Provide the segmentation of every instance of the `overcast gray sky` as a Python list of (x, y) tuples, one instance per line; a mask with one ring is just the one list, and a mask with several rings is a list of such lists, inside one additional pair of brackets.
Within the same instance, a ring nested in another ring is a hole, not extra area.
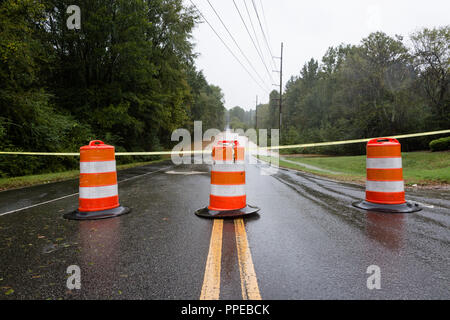
[[(334, 46), (344, 43), (356, 44), (372, 32), (380, 30), (390, 35), (400, 34), (406, 36), (420, 28), (448, 25), (450, 21), (450, 1), (440, 0), (429, 0), (425, 1), (409, 0), (366, 1), (362, 0), (315, 0), (311, 1), (289, 0), (234, 0), (240, 11), (257, 47), (259, 43), (266, 66), (262, 62), (244, 26), (232, 0), (209, 0), (263, 81), (267, 90), (279, 89), (271, 84), (279, 82), (279, 74), (271, 72), (279, 67), (279, 60), (271, 61), (269, 51), (265, 43), (253, 5), (255, 4), (272, 53), (278, 57), (280, 53), (280, 43), (284, 42), (283, 84), (292, 76), (296, 76), (305, 62), (313, 57), (320, 60), (329, 46)], [(200, 54), (197, 60), (197, 65), (204, 73), (208, 81), (222, 88), (225, 98), (225, 105), (228, 109), (237, 105), (247, 110), (255, 107), (256, 94), (263, 103), (268, 102), (268, 93), (259, 87), (233, 57), (205, 22), (196, 27), (193, 34), (196, 45), (195, 51)], [(238, 49), (209, 4), (207, 0), (192, 0), (219, 34), (257, 81), (262, 82)], [(258, 40), (257, 42), (243, 1), (247, 4)], [(190, 0), (185, 0), (186, 4), (190, 4)]]

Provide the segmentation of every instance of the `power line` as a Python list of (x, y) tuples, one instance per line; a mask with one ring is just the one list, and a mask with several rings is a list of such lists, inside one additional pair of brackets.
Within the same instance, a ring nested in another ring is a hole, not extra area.
[(263, 55), (263, 52), (260, 45), (256, 31), (254, 27), (250, 12), (247, 5), (246, 0), (243, 0), (244, 5), (248, 16), (249, 18), (250, 24), (252, 28), (256, 41), (258, 48), (259, 48), (259, 52)]
[(269, 77), (272, 82), (274, 81), (271, 74), (268, 69), (266, 64), (260, 52), (257, 47), (253, 38), (248, 28), (236, 3), (235, 0), (233, 0), (234, 5), (236, 9), (237, 10), (242, 22), (243, 22), (245, 28), (255, 48), (265, 68)]
[(266, 88), (263, 87), (253, 76), (248, 70), (234, 53), (216, 31), (214, 28), (205, 17), (192, 0), (190, 0), (191, 3), (195, 8), (204, 20), (220, 40), (226, 48), (237, 61), (241, 66), (248, 74), (252, 79), (264, 92), (269, 93)]
[(250, 66), (263, 83), (265, 83), (264, 79), (262, 78), (256, 70), (251, 62), (245, 54), (237, 42), (220, 16), (211, 3), (210, 0), (207, 0), (208, 3), (220, 21), (235, 44), (242, 55), (247, 61)]
[(271, 50), (266, 36), (263, 28), (262, 25), (258, 12), (257, 8), (255, 4), (254, 0), (252, 0), (253, 7), (255, 11), (259, 24), (260, 28), (262, 32), (265, 43), (269, 51), (271, 58), (272, 62), (274, 63), (273, 57), (274, 57)]
[(267, 22), (264, 8), (262, 0), (260, 0), (260, 4), (262, 11), (264, 23), (266, 29), (267, 35), (267, 37), (269, 41), (269, 43), (271, 42), (268, 26)]

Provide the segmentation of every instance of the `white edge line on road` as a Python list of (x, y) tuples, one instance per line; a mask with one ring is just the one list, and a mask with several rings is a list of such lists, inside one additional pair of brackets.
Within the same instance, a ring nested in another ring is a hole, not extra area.
[[(36, 204), (21, 208), (2, 213), (0, 213), (0, 216), (2, 216), (13, 213), (21, 211), (35, 207), (53, 202), (55, 202), (66, 198), (74, 196), (79, 194), (80, 193), (75, 193), (73, 194), (67, 195), (62, 197), (50, 200)], [(151, 174), (156, 173), (170, 168), (173, 166), (168, 166), (170, 167), (163, 168), (155, 171), (149, 172), (144, 174), (119, 181), (117, 182), (119, 183), (135, 179), (141, 177)]]
[(45, 204), (53, 202), (77, 195), (79, 194), (77, 193), (73, 193), (75, 194), (68, 195), (55, 199), (43, 202), (33, 205), (10, 211), (8, 212), (0, 213), (0, 216), (6, 215), (12, 213), (18, 212), (21, 211), (35, 207)]

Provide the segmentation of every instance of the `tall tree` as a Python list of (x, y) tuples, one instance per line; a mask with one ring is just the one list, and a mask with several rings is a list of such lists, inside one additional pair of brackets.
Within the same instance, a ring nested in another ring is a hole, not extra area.
[(443, 27), (430, 29), (426, 28), (411, 35), (411, 39), (413, 43), (413, 53), (415, 57), (415, 64), (422, 82), (422, 86), (425, 92), (431, 106), (433, 115), (433, 121), (436, 129), (447, 129), (450, 122), (450, 97), (449, 93), (450, 77), (450, 25)]

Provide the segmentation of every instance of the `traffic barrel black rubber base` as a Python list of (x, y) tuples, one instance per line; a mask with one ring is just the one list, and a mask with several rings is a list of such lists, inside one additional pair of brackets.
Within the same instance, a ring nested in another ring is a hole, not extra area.
[(416, 203), (406, 202), (402, 204), (382, 204), (374, 203), (366, 201), (361, 201), (359, 202), (355, 202), (351, 205), (361, 209), (380, 212), (389, 213), (406, 213), (417, 212), (423, 209)]
[(95, 220), (111, 218), (126, 214), (130, 212), (132, 210), (127, 207), (124, 207), (120, 206), (115, 208), (106, 210), (89, 212), (81, 212), (77, 210), (73, 212), (67, 213), (63, 217), (70, 220)]
[(214, 219), (230, 219), (242, 217), (251, 215), (256, 213), (261, 209), (259, 208), (254, 206), (248, 205), (247, 206), (241, 209), (233, 210), (223, 210), (225, 211), (212, 210), (208, 209), (208, 207), (203, 208), (196, 211), (195, 214), (200, 217)]

